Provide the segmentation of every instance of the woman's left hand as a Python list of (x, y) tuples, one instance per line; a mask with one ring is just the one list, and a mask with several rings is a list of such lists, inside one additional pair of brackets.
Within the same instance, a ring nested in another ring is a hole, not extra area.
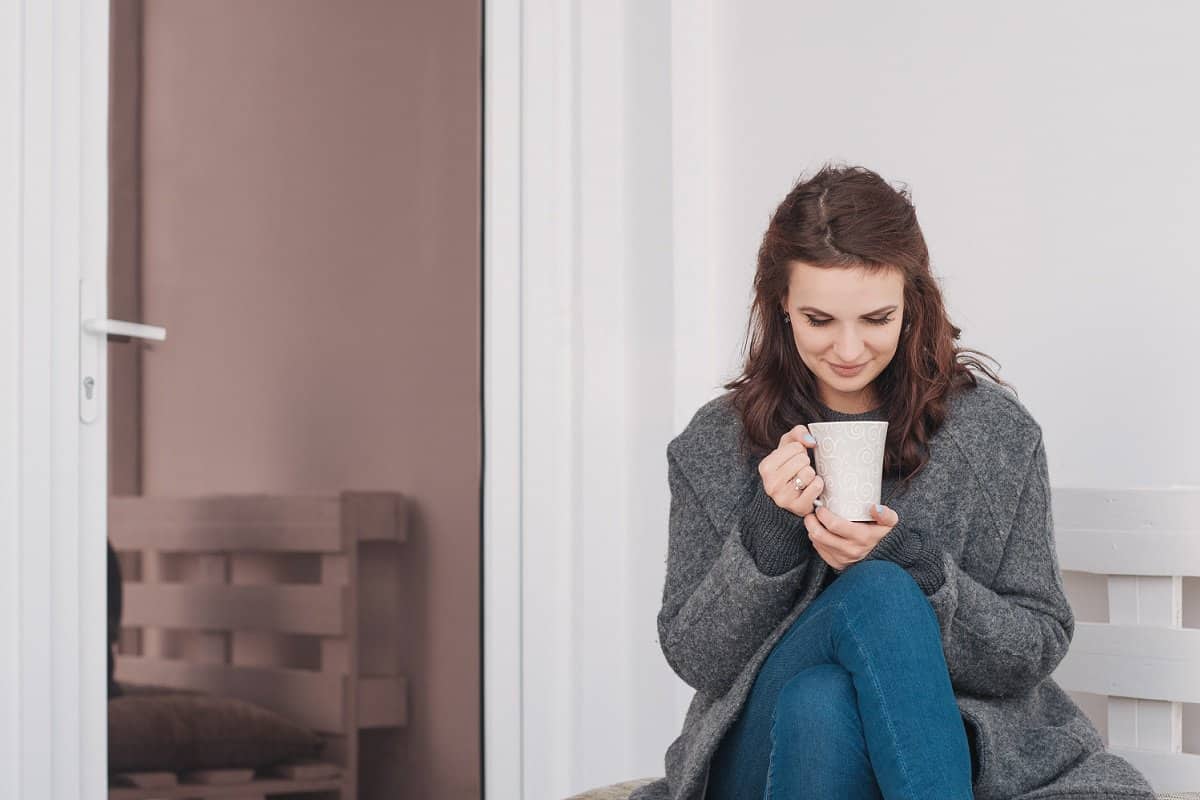
[(815, 512), (804, 516), (803, 520), (814, 547), (822, 559), (839, 572), (864, 558), (886, 534), (899, 523), (898, 514), (891, 508), (884, 506), (882, 512), (877, 512), (872, 504), (871, 513), (876, 523), (850, 521), (841, 517), (824, 506), (818, 507)]

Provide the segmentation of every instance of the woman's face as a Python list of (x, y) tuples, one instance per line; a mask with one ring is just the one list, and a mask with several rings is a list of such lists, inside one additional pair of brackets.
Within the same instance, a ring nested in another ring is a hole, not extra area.
[[(790, 325), (799, 355), (816, 377), (822, 402), (831, 409), (845, 413), (858, 413), (876, 408), (879, 403), (872, 386), (874, 380), (886, 367), (896, 353), (903, 320), (903, 274), (896, 268), (872, 274), (863, 269), (819, 268), (798, 261), (792, 263), (788, 292), (782, 309), (790, 315)], [(864, 365), (854, 375), (841, 374), (834, 365)]]

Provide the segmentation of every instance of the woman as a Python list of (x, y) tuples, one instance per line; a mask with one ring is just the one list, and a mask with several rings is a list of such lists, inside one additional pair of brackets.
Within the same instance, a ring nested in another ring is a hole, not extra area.
[[(954, 343), (961, 331), (949, 322), (910, 198), (867, 169), (826, 167), (793, 188), (774, 213), (758, 253), (750, 348), (743, 375), (725, 386), (729, 392), (705, 404), (667, 448), (671, 502), (667, 573), (658, 625), (663, 655), (678, 675), (697, 690), (680, 735), (666, 752), (666, 777), (633, 793), (632, 799), (908, 798), (1010, 800), (1155, 797), (1145, 779), (1129, 762), (1104, 751), (1101, 736), (1050, 675), (1068, 650), (1075, 626), (1054, 547), (1049, 477), (1041, 427), (998, 377)], [(807, 449), (815, 444), (804, 423), (821, 420), (888, 420), (882, 494), (872, 522), (850, 522), (813, 503), (823, 489)]]

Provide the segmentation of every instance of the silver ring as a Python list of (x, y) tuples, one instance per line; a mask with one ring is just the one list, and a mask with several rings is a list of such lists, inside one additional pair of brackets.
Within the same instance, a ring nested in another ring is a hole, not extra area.
[(800, 478), (800, 474), (799, 473), (793, 478), (792, 482), (795, 487), (798, 491), (802, 491), (807, 484), (802, 483)]

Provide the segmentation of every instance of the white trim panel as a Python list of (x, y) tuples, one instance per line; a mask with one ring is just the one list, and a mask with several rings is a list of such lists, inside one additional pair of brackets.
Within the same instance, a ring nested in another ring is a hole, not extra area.
[(483, 554), (484, 797), (492, 798), (522, 798), (523, 794), (521, 572), (521, 324), (520, 281), (521, 159), (521, 0), (484, 0), (484, 211), (483, 215), (484, 375), (485, 417), (484, 425)]

